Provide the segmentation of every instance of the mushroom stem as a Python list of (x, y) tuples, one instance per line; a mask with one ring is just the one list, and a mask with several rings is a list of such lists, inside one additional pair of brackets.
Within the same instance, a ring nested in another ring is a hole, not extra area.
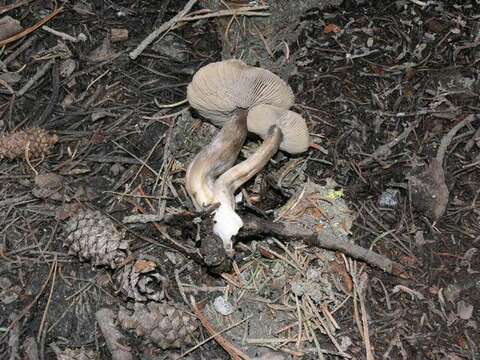
[(278, 150), (283, 137), (282, 131), (276, 126), (272, 126), (269, 131), (262, 144), (249, 158), (233, 167), (220, 176), (215, 182), (214, 187), (215, 191), (212, 203), (220, 203), (219, 208), (215, 211), (214, 220), (214, 233), (220, 237), (223, 241), (225, 249), (229, 252), (233, 251), (233, 245), (231, 238), (237, 234), (239, 230), (243, 225), (243, 221), (235, 211), (235, 203), (234, 194), (238, 188), (244, 184), (265, 167), (268, 162)]
[(200, 151), (194, 158), (187, 169), (185, 178), (186, 188), (197, 210), (202, 210), (202, 208), (211, 204), (214, 197), (214, 182), (217, 177), (231, 167), (237, 158), (245, 140), (247, 133), (247, 122), (246, 124), (247, 112), (244, 110), (237, 110), (235, 117), (225, 123), (225, 124), (215, 137), (212, 142)]

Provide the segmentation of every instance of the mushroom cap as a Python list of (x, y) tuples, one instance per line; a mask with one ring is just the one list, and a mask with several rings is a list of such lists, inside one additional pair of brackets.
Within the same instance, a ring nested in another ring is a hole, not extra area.
[(262, 104), (256, 106), (249, 111), (247, 118), (247, 123), (248, 129), (263, 138), (267, 136), (270, 128), (275, 125), (279, 127), (282, 131), (283, 137), (282, 141), (280, 145), (280, 149), (293, 154), (301, 153), (308, 149), (310, 142), (309, 134), (305, 119), (299, 114), (289, 110), (271, 105)]
[(279, 77), (268, 70), (247, 65), (239, 60), (232, 59), (208, 64), (197, 71), (187, 89), (187, 98), (191, 106), (197, 110), (199, 114), (208, 119), (216, 126), (221, 126), (235, 115), (235, 111), (240, 108), (248, 110), (259, 104), (269, 104), (286, 109), (290, 108), (294, 102), (294, 96), (290, 87)]

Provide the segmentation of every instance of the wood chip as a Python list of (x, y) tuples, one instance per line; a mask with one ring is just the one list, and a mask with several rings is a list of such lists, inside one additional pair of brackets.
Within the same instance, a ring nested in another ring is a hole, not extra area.
[(113, 43), (118, 42), (122, 42), (128, 40), (129, 34), (128, 30), (126, 29), (111, 29), (111, 42)]

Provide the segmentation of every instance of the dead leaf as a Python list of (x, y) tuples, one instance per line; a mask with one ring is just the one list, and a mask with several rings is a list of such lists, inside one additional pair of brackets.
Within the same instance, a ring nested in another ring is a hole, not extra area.
[(18, 20), (16, 20), (9, 16), (5, 16), (1, 18), (0, 19), (0, 41), (4, 40), (22, 31), (24, 29), (23, 28)]
[(339, 33), (341, 30), (342, 29), (338, 26), (332, 23), (328, 24), (324, 27), (324, 32), (327, 33)]
[(36, 176), (35, 177), (35, 185), (41, 188), (56, 189), (61, 188), (63, 184), (63, 177), (57, 174), (53, 173), (43, 173)]
[(134, 265), (133, 268), (134, 271), (138, 273), (146, 273), (152, 271), (156, 268), (156, 263), (152, 261), (148, 260), (137, 260)]
[(420, 174), (408, 177), (409, 186), (411, 194), (412, 202), (416, 209), (424, 214), (433, 221), (437, 220), (442, 216), (446, 209), (449, 196), (449, 191), (446, 185), (444, 171), (441, 164), (437, 159), (433, 159), (429, 166), (427, 166)]
[[(345, 267), (345, 265), (342, 260), (340, 263), (334, 260), (334, 261), (330, 262), (330, 267), (329, 271), (333, 274), (337, 275), (341, 278), (343, 287), (346, 294), (352, 294), (353, 288), (353, 283), (352, 279), (350, 275), (347, 271)], [(337, 259), (340, 260), (340, 258), (337, 253)]]

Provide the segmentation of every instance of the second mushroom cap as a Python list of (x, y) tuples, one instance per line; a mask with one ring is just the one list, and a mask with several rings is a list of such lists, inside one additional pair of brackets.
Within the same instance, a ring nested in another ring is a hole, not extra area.
[(254, 106), (249, 112), (247, 118), (247, 124), (249, 131), (257, 134), (264, 139), (273, 125), (278, 126), (282, 132), (283, 138), (280, 145), (280, 149), (292, 154), (302, 153), (308, 149), (310, 142), (309, 134), (306, 122), (301, 115), (292, 111), (266, 104)]

